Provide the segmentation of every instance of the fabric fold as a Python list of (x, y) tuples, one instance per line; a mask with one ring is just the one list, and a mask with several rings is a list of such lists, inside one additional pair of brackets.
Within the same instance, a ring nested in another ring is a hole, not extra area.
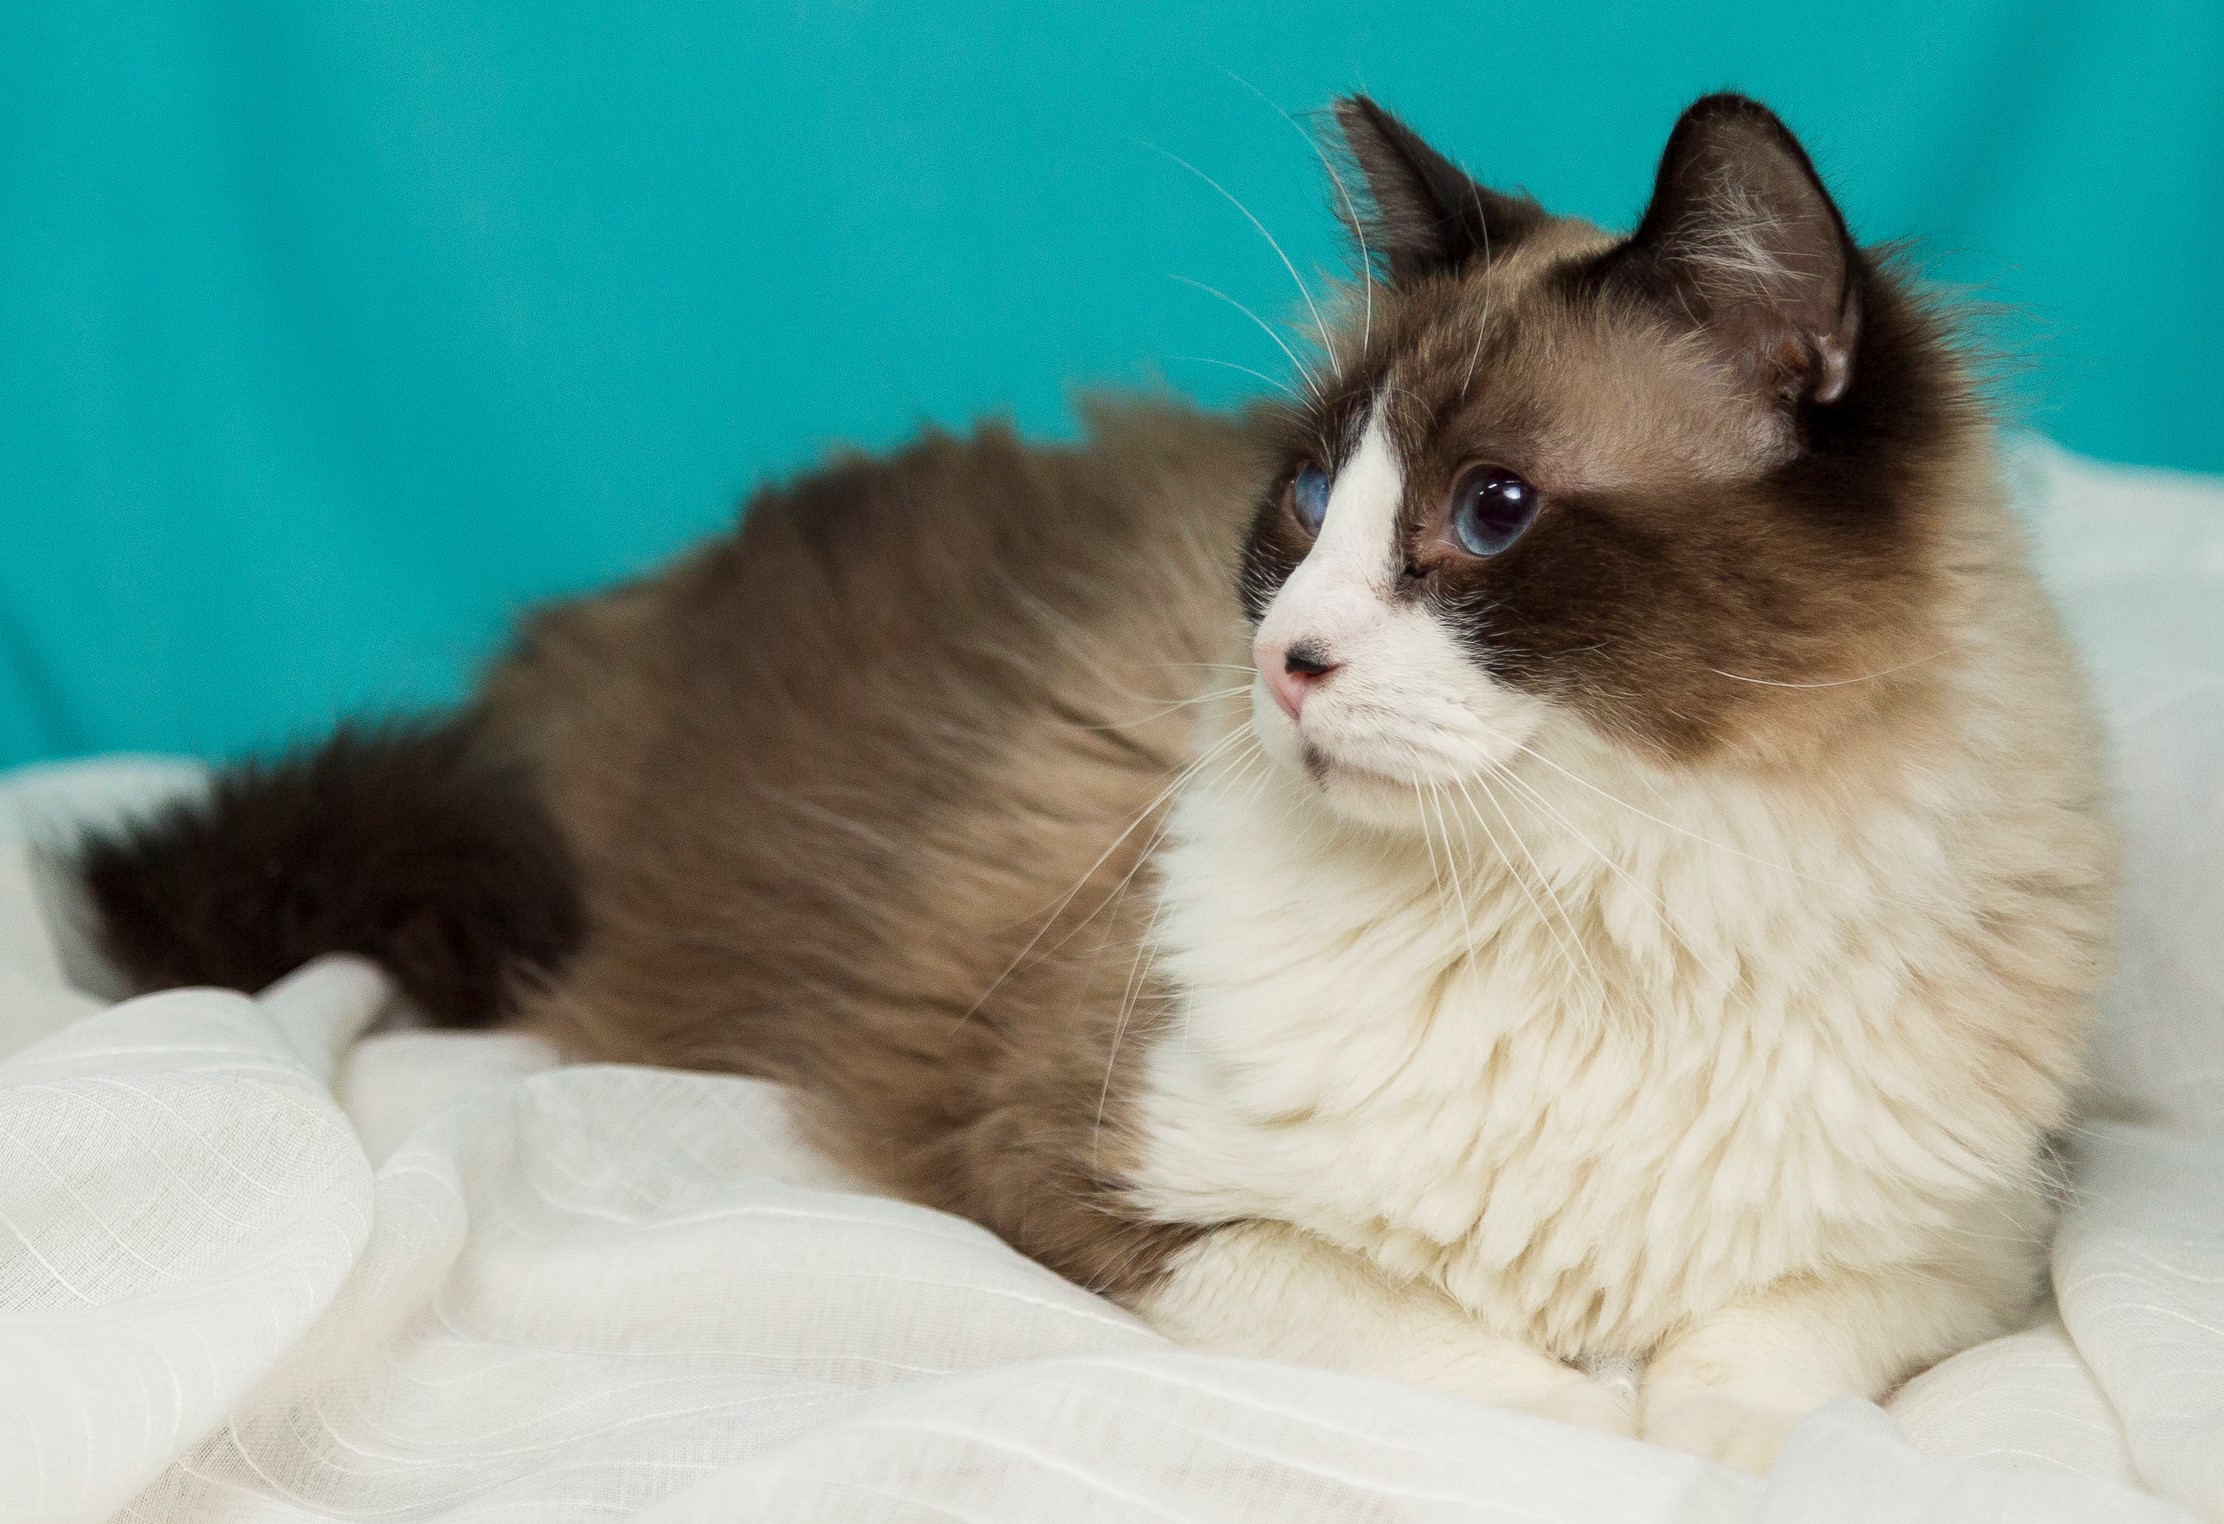
[(0, 1519), (73, 1524), (107, 1518), (194, 1440), (222, 1424), (234, 1405), (318, 1322), (371, 1232), (371, 1172), (317, 1065), (303, 1062), (301, 1044), (327, 1059), (387, 998), (385, 979), (363, 963), (340, 961), (305, 968), (259, 1002), (227, 991), (187, 990), (141, 998), (80, 1019), (0, 1064), (0, 1347)]

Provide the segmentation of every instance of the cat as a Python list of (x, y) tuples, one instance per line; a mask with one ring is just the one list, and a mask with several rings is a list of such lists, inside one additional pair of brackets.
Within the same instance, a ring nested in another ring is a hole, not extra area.
[(2093, 994), (2109, 955), (2116, 870), (2096, 722), (2005, 499), (1992, 418), (1948, 316), (1889, 255), (1858, 246), (1799, 143), (1763, 105), (1716, 94), (1676, 123), (1636, 230), (1623, 237), (1478, 184), (1364, 95), (1337, 103), (1358, 269), (1293, 396), (1220, 416), (1168, 401), (1091, 404), (1083, 443), (1028, 448), (997, 427), (848, 459), (753, 499), (735, 533), (628, 587), (538, 612), (461, 713), (417, 724), (344, 727), (319, 748), (222, 774), (206, 795), (85, 845), (80, 862), (112, 958), (140, 984), (262, 984), (319, 951), (369, 952), (438, 1020), (525, 1022), (580, 1056), (740, 1071), (789, 1082), (814, 1140), (874, 1186), (969, 1218), (1195, 1347), (1376, 1373), (1765, 1470), (1799, 1418), (1842, 1393), (1877, 1398), (1917, 1369), (2030, 1316), (2055, 1194), (2048, 1139), (2069, 1120)]

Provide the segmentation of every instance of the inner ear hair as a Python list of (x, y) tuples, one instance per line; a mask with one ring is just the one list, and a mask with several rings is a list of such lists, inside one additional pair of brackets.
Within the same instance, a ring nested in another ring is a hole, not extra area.
[(1365, 95), (1355, 93), (1336, 102), (1336, 119), (1350, 158), (1361, 173), (1366, 194), (1356, 230), (1371, 256), (1380, 256), (1391, 284), (1404, 284), (1506, 251), (1548, 217), (1542, 207), (1526, 195), (1507, 195), (1482, 186), (1428, 144), (1400, 119)]
[(1614, 277), (1689, 317), (1755, 382), (1786, 404), (1835, 402), (1849, 389), (1860, 322), (1859, 256), (1840, 213), (1797, 140), (1770, 110), (1742, 95), (1718, 94), (1702, 98), (1681, 116), (1662, 155), (1651, 201), (1633, 236), (1609, 257)]

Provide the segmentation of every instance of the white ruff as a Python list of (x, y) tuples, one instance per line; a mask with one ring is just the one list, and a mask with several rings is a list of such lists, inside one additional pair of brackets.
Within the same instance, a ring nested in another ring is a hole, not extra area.
[[(1179, 797), (1160, 864), (1156, 964), (1177, 990), (1177, 1016), (1147, 1056), (1139, 1099), (1143, 1200), (1178, 1221), (1287, 1223), (1407, 1280), (1439, 1287), (1492, 1333), (1565, 1358), (1651, 1352), (1678, 1324), (1801, 1272), (1930, 1267), (2006, 1313), (2035, 1267), (2039, 1132), (2055, 1118), (2068, 1061), (2044, 1055), (2069, 976), (2013, 974), (2066, 956), (2041, 890), (2050, 865), (2080, 854), (2026, 718), (2061, 704), (2050, 679), (2017, 676), (2013, 631), (1964, 626), (1952, 705), (1958, 733), (1854, 786), (1844, 777), (1651, 764), (1561, 712), (1491, 681), (1424, 610), (1387, 594), (1400, 475), (1372, 425), (1334, 494), (1322, 538), (1267, 613), (1260, 642), (1314, 639), (1344, 665), (1307, 701), (1301, 728), (1254, 695), (1252, 722), (1271, 763), (1264, 781), (1205, 770)], [(1164, 1297), (1171, 1325), (1218, 1329), (1248, 1272), (1235, 1268), (1231, 1292), (1177, 1284)]]
[(1978, 978), (1979, 906), (1947, 870), (1936, 824), (1907, 809), (1880, 808), (1854, 840), (1792, 824), (1811, 809), (1757, 788), (1609, 776), (1605, 787), (1724, 845), (1715, 846), (1648, 820), (1537, 764), (1517, 768), (1566, 826), (1501, 782), (1458, 803), (1474, 827), (1455, 843), (1367, 839), (1329, 814), (1303, 780), (1197, 787), (1181, 800), (1163, 865), (1159, 964), (1182, 992), (1179, 1019), (1150, 1054), (1139, 1120), (1149, 1148), (1141, 1189), (1156, 1208), (1187, 1220), (1279, 1219), (1445, 1289), (1494, 1331), (1566, 1355), (1648, 1351), (1679, 1320), (1801, 1267), (1904, 1262), (1958, 1215), (1946, 1203), (1990, 1194), (2026, 1164), (2031, 1133), (2015, 1111), (1972, 1092), (1968, 1032), (1944, 1025), (1924, 995)]

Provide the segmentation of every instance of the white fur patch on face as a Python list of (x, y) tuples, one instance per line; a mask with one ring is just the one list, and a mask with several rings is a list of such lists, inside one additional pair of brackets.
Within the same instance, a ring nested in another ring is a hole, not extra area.
[[(1404, 560), (1398, 517), (1406, 492), (1405, 469), (1376, 399), (1357, 447), (1334, 479), (1320, 536), (1267, 608), (1254, 645), (1263, 673), (1253, 687), (1253, 725), (1268, 756), (1310, 774), (1338, 812), (1372, 823), (1409, 827), (1421, 818), (1423, 791), (1485, 773), (1511, 759), (1544, 719), (1543, 704), (1492, 680), (1425, 600), (1400, 595), (1398, 584)], [(1300, 644), (1333, 668), (1314, 683), (1299, 720), (1290, 718), (1271, 697), (1262, 669)]]
[(1285, 585), (1273, 608), (1293, 603), (1309, 607), (1309, 617), (1319, 618), (1321, 602), (1347, 592), (1385, 596), (1399, 560), (1396, 544), (1397, 518), (1405, 488), (1403, 464), (1377, 410), (1371, 411), (1358, 446), (1331, 484), (1328, 512), (1315, 545)]

